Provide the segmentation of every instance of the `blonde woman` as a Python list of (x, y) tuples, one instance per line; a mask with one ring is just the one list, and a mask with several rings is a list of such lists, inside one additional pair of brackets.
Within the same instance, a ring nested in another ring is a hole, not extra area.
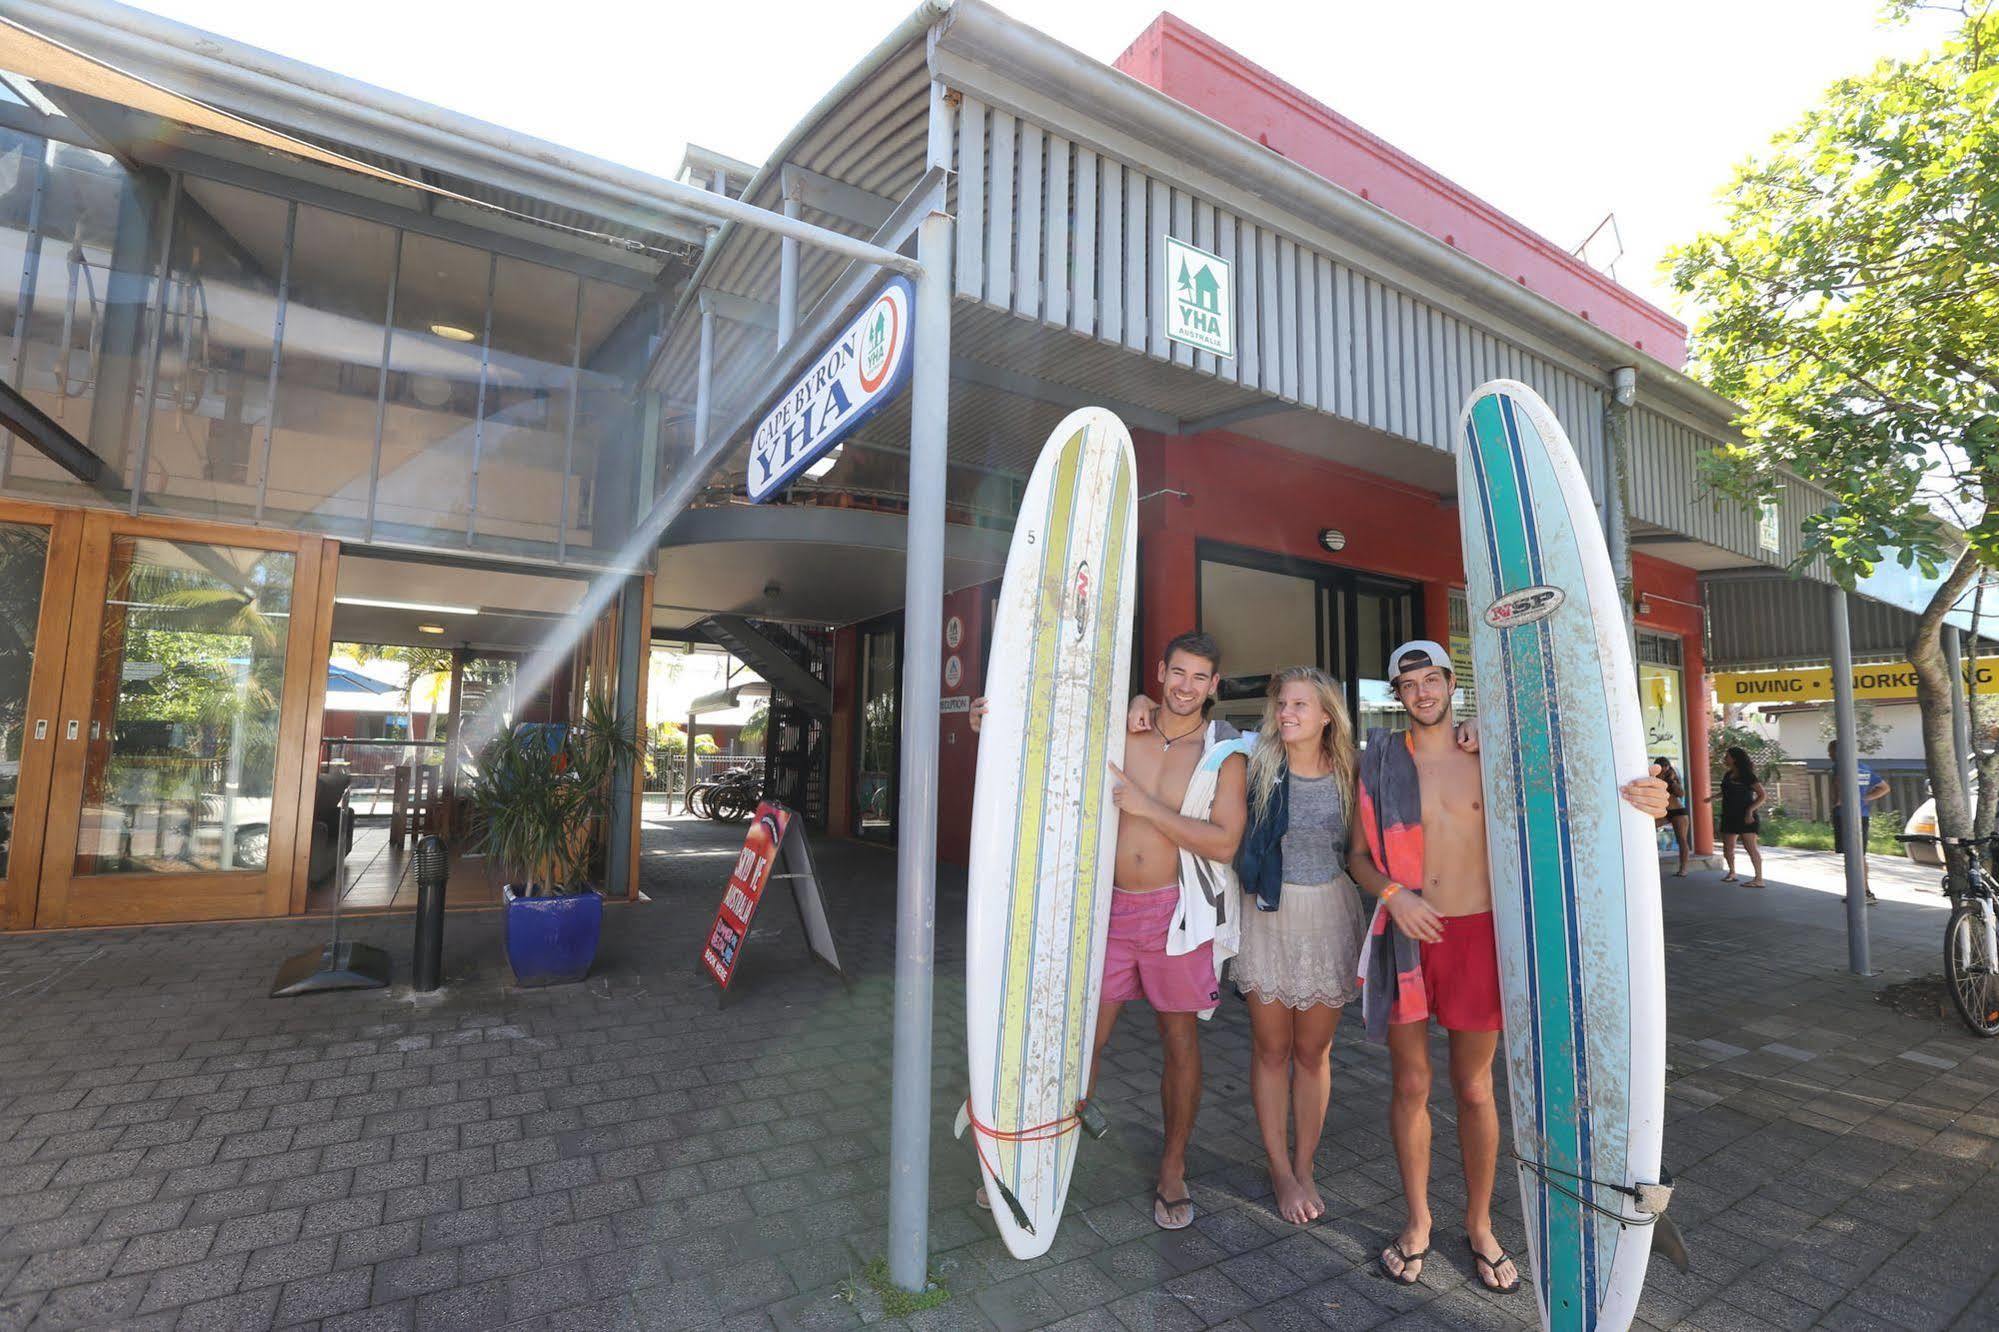
[(1248, 1000), (1251, 1018), (1253, 1099), (1279, 1213), (1292, 1224), (1308, 1224), (1326, 1212), (1314, 1178), (1314, 1161), (1330, 1101), (1330, 1048), (1344, 1005), (1358, 995), (1355, 964), (1362, 946), (1365, 919), (1357, 888), (1346, 869), (1356, 766), (1352, 729), (1340, 686), (1325, 671), (1296, 666), (1273, 676), (1248, 770), (1250, 817), (1235, 863), (1247, 902), (1233, 978)]

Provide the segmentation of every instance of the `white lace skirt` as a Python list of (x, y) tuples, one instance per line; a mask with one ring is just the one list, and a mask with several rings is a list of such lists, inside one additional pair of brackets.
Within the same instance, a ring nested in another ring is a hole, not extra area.
[(1358, 888), (1344, 875), (1334, 882), (1314, 885), (1283, 884), (1277, 912), (1260, 911), (1252, 897), (1244, 895), (1241, 948), (1232, 962), (1234, 983), (1253, 998), (1302, 1010), (1318, 1004), (1340, 1007), (1358, 996), (1357, 965), (1366, 923)]

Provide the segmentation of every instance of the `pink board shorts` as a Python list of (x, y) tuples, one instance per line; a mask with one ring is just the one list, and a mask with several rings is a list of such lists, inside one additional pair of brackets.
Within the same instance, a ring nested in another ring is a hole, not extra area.
[(1200, 1012), (1215, 1007), (1221, 998), (1209, 942), (1182, 956), (1169, 956), (1166, 951), (1167, 936), (1180, 902), (1178, 884), (1165, 888), (1135, 891), (1116, 889), (1113, 894), (1101, 1002), (1118, 1003), (1143, 998), (1159, 1013)]

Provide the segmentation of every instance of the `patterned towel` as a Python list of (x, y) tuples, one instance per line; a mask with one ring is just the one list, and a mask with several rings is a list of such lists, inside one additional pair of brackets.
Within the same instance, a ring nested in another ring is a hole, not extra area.
[[(1408, 735), (1379, 729), (1371, 730), (1359, 761), (1359, 822), (1376, 868), (1411, 892), (1418, 891), (1423, 879), (1423, 837), (1419, 780)], [(1424, 1020), (1429, 1016), (1419, 943), (1403, 934), (1392, 922), (1383, 903), (1377, 902), (1357, 965), (1367, 1038), (1385, 1043), (1389, 1025)]]

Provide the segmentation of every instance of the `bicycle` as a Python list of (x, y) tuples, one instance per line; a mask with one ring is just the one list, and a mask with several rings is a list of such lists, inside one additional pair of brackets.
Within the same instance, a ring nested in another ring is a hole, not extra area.
[(745, 765), (723, 774), (707, 787), (695, 801), (695, 808), (708, 819), (718, 821), (744, 821), (752, 815), (763, 797), (761, 776), (750, 766)]
[(1976, 1036), (1989, 1039), (1999, 1035), (1999, 883), (1985, 864), (1986, 855), (1999, 837), (1968, 838), (1904, 835), (1897, 839), (1905, 843), (1920, 842), (1961, 849), (1966, 853), (1966, 886), (1956, 889), (1947, 871), (1941, 885), (1953, 905), (1945, 929), (1944, 963), (1947, 989), (1962, 1021)]

